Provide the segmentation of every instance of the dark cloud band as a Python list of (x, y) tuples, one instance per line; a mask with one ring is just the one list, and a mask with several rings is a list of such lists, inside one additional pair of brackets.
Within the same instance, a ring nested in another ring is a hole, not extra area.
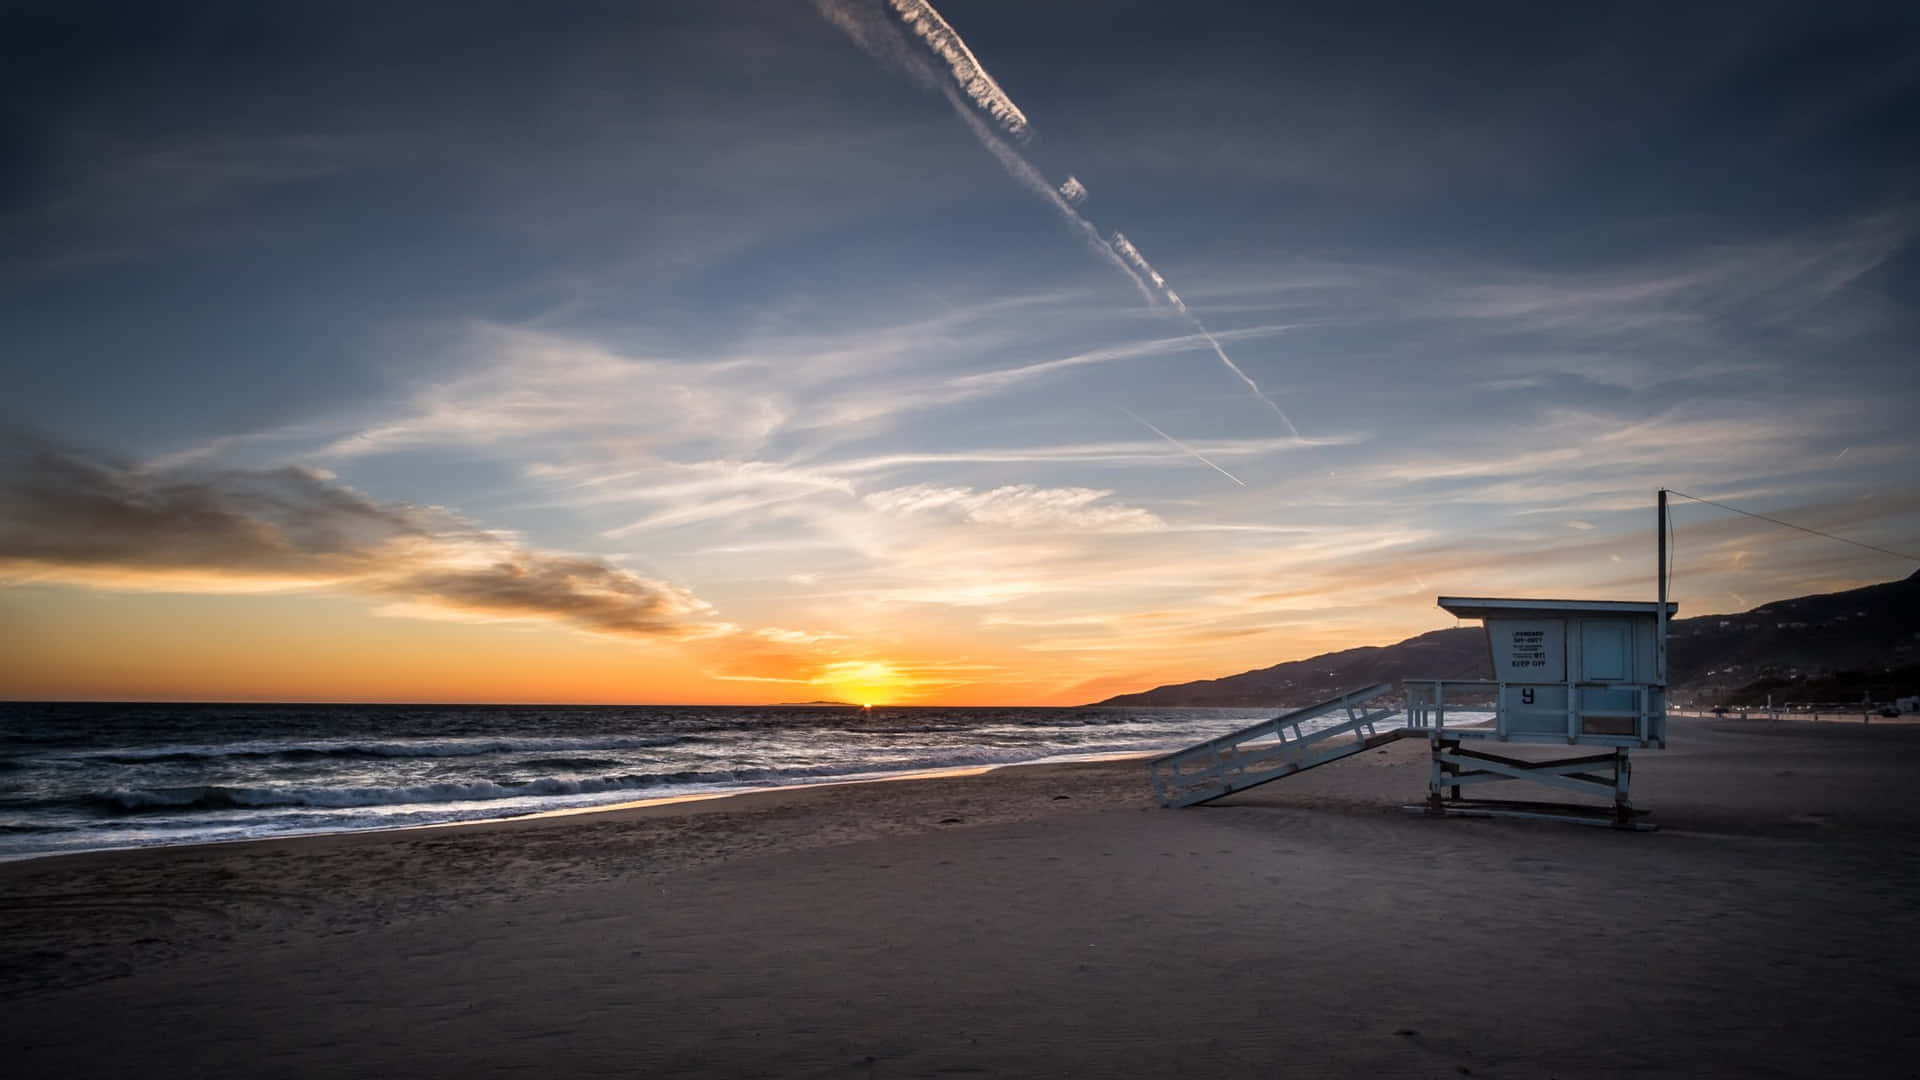
[(377, 503), (318, 472), (294, 467), (265, 470), (148, 469), (110, 460), (29, 433), (0, 431), (0, 569), (36, 579), (162, 588), (184, 576), (241, 588), (331, 586), (472, 615), (558, 621), (601, 633), (642, 637), (683, 636), (711, 631), (697, 621), (708, 607), (684, 590), (634, 574), (600, 559), (528, 550), (503, 534), (477, 528), (445, 512), (406, 504)]

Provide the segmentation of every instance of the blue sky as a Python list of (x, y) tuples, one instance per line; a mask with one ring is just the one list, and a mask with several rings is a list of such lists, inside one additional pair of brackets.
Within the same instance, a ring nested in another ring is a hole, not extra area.
[[(318, 603), (348, 627), (406, 622), (428, 652), (461, 633), (599, 651), (635, 671), (625, 699), (781, 700), (839, 692), (851, 670), (900, 699), (1065, 701), (1270, 663), (1450, 624), (1434, 594), (1648, 595), (1653, 490), (1667, 485), (1902, 551), (1917, 547), (1915, 317), (1920, 20), (1910, 5), (1186, 5), (822, 0), (820, 4), (28, 5), (8, 14), (0, 307), (4, 375), (0, 619), (64, 628), (0, 683), (0, 692), (86, 696), (77, 642), (140, 611), (240, 602), (248, 626), (312, 620)], [(1693, 614), (1905, 575), (1913, 564), (1680, 503), (1676, 592)]]

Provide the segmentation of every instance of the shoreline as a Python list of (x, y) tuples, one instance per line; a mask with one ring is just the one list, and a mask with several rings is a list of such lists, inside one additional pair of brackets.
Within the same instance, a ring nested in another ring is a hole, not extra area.
[[(371, 837), (492, 828), (556, 820), (630, 814), (703, 803), (727, 803), (775, 795), (858, 786), (948, 780), (1029, 769), (1148, 761), (1181, 748), (1179, 747), (1055, 756), (1030, 761), (962, 765), (880, 774), (854, 774), (844, 778), (696, 792), (440, 822), (288, 832), (257, 836), (0, 855), (0, 893), (12, 868), (75, 859), (107, 858), (137, 853), (182, 852), (357, 837)], [(1784, 725), (1803, 724), (1810, 728), (1885, 728), (1920, 727), (1920, 716), (1876, 717), (1862, 723), (1843, 715), (1830, 719), (1785, 712), (1773, 717), (1755, 709), (1752, 714), (1718, 716), (1707, 710), (1670, 710), (1669, 717), (1695, 723), (1755, 725), (1755, 730), (1779, 729)], [(1143, 772), (1140, 785), (1144, 798), (1153, 801)], [(1409, 793), (1404, 802), (1417, 802), (1424, 790)]]
[(1901, 724), (1911, 725), (1920, 724), (1920, 715), (1904, 714), (1895, 717), (1831, 710), (1816, 712), (1781, 709), (1771, 716), (1765, 707), (1738, 709), (1729, 707), (1724, 715), (1717, 715), (1710, 710), (1693, 709), (1669, 710), (1668, 716), (1681, 716), (1693, 719), (1775, 723), (1780, 722), (1799, 722), (1824, 725), (1833, 724), (1859, 724), (1863, 726), (1878, 724), (1894, 725)]
[(146, 844), (137, 844), (0, 855), (0, 876), (10, 866), (23, 863), (124, 852), (182, 850), (342, 836), (373, 835), (479, 827), (552, 818), (586, 816), (774, 793), (851, 785), (910, 782), (981, 775), (1002, 770), (1151, 759), (1168, 751), (1158, 749), (1077, 755), (1059, 755), (1029, 761), (955, 766), (878, 774), (854, 774), (841, 778), (757, 787), (727, 788), (709, 792), (689, 792), (655, 797), (440, 822), (285, 832), (256, 836)]

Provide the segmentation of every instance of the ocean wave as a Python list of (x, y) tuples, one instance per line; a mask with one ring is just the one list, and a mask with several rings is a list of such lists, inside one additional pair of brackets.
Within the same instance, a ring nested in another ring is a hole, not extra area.
[(107, 764), (130, 765), (207, 762), (236, 759), (280, 759), (284, 760), (446, 758), (522, 753), (581, 754), (679, 746), (705, 741), (698, 735), (675, 735), (596, 738), (489, 738), (335, 742), (325, 741), (286, 743), (265, 742), (218, 745), (189, 744), (75, 753), (65, 757)]
[[(728, 768), (696, 769), (597, 777), (551, 776), (525, 780), (476, 779), (390, 787), (293, 787), (210, 785), (120, 789), (90, 793), (87, 803), (108, 813), (181, 812), (283, 807), (337, 809), (588, 795), (662, 788), (762, 787), (973, 766), (1009, 764), (1034, 758), (1032, 749), (1025, 752), (964, 750), (878, 759), (866, 758), (781, 766), (745, 763)], [(1104, 747), (1075, 747), (1075, 752), (1100, 752)]]
[(528, 770), (543, 769), (576, 773), (618, 767), (633, 764), (613, 757), (584, 755), (580, 756), (558, 755), (550, 757), (523, 758), (515, 762), (517, 767)]
[(533, 796), (564, 796), (649, 788), (671, 783), (725, 782), (733, 777), (725, 772), (684, 772), (596, 778), (551, 777), (515, 782), (481, 780), (392, 787), (327, 788), (290, 788), (201, 785), (146, 789), (123, 789), (95, 794), (92, 800), (108, 809), (126, 813), (280, 807), (343, 808), (497, 800)]

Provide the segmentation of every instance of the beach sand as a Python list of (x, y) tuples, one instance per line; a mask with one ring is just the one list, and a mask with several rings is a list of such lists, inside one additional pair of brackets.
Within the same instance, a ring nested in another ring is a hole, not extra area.
[(1427, 819), (1398, 809), (1425, 793), (1424, 744), (1409, 740), (1204, 807), (1176, 812), (1152, 807), (1140, 761), (1012, 768), (975, 776), (778, 791), (722, 800), (456, 828), (61, 857), (0, 866), (6, 1056), (19, 1076), (856, 1076), (1895, 1076), (1920, 1069), (1920, 727), (1674, 719), (1671, 750), (1635, 754), (1635, 794), (1662, 829), (1638, 834), (1555, 823)]

